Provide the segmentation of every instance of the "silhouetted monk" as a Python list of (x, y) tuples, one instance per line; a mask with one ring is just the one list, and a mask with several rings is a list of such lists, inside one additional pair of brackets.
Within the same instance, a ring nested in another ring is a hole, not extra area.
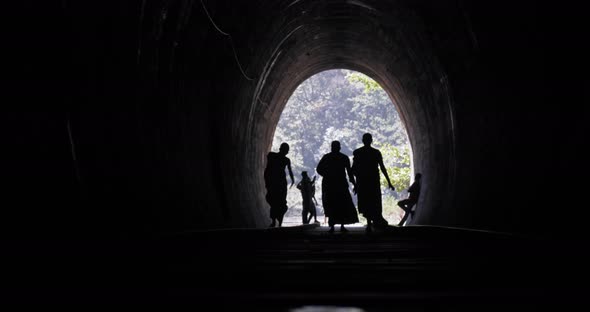
[(417, 202), (420, 194), (421, 184), (421, 173), (416, 173), (414, 181), (408, 189), (409, 195), (407, 199), (402, 200), (398, 202), (398, 206), (404, 210), (405, 212), (404, 216), (398, 224), (398, 226), (402, 226), (406, 221), (411, 213), (413, 217), (414, 212), (412, 209)]
[(340, 152), (341, 147), (339, 141), (333, 141), (331, 145), (332, 152), (323, 156), (318, 165), (316, 171), (323, 177), (322, 184), (322, 200), (325, 214), (328, 218), (328, 223), (330, 227), (330, 233), (334, 232), (334, 224), (341, 224), (341, 231), (346, 232), (344, 225), (359, 222), (356, 210), (349, 191), (349, 185), (346, 177), (348, 176), (351, 183), (356, 186), (355, 181), (351, 171), (350, 161), (348, 157)]
[(316, 178), (315, 175), (312, 181), (309, 177), (307, 171), (302, 171), (302, 180), (298, 183), (297, 188), (301, 191), (302, 197), (302, 224), (309, 224), (313, 216), (315, 223), (319, 223), (317, 220), (317, 215), (315, 203), (315, 182)]
[(380, 183), (379, 167), (385, 177), (391, 190), (395, 189), (391, 183), (384, 165), (381, 152), (376, 149), (371, 147), (372, 139), (371, 133), (365, 133), (362, 139), (364, 146), (358, 149), (353, 152), (353, 163), (352, 170), (356, 178), (357, 185), (355, 191), (358, 197), (358, 207), (359, 211), (367, 220), (367, 232), (372, 231), (372, 226), (377, 225), (386, 225), (387, 221), (382, 216), (382, 203)]
[(273, 152), (269, 152), (267, 156), (267, 165), (264, 172), (265, 185), (267, 192), (266, 199), (270, 206), (270, 218), (273, 220), (269, 227), (274, 227), (277, 220), (279, 227), (282, 226), (283, 217), (287, 210), (287, 181), (285, 171), (285, 167), (287, 167), (292, 183), (291, 182), (291, 187), (293, 186), (294, 182), (290, 159), (286, 157), (289, 151), (289, 145), (286, 143), (282, 143), (278, 153)]

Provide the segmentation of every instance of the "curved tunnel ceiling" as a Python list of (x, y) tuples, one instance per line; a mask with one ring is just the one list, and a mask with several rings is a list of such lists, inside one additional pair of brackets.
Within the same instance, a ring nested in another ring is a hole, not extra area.
[[(441, 69), (421, 29), (421, 21), (412, 15), (410, 10), (399, 6), (395, 8), (381, 8), (386, 3), (377, 1), (295, 1), (274, 18), (268, 38), (263, 44), (258, 46), (250, 63), (258, 65), (250, 68), (260, 68), (256, 89), (252, 92), (250, 85), (246, 85), (237, 97), (235, 121), (246, 122), (248, 131), (241, 132), (236, 140), (240, 142), (257, 142), (244, 152), (246, 163), (239, 164), (243, 169), (255, 164), (253, 171), (258, 178), (255, 191), (249, 188), (245, 193), (239, 186), (229, 192), (241, 195), (238, 201), (262, 210), (254, 215), (264, 216), (266, 212), (261, 174), (264, 168), (265, 156), (271, 145), (273, 134), (283, 108), (291, 94), (302, 81), (323, 70), (338, 68), (353, 69), (367, 74), (381, 84), (396, 104), (407, 129), (413, 149), (415, 170), (424, 174), (424, 194), (417, 214), (416, 223), (427, 222), (430, 214), (444, 215), (445, 205), (451, 204), (454, 184), (454, 153), (455, 145), (452, 104), (449, 87), (445, 84), (445, 74)], [(251, 185), (251, 175), (244, 175), (244, 180), (236, 185)], [(259, 225), (266, 225), (266, 218), (258, 216)]]
[[(14, 79), (27, 88), (15, 96), (31, 107), (51, 101), (60, 105), (46, 113), (47, 104), (33, 114), (22, 113), (7, 124), (16, 135), (6, 148), (19, 154), (11, 159), (21, 159), (7, 175), (22, 185), (17, 195), (20, 211), (30, 211), (30, 207), (46, 207), (48, 202), (60, 203), (59, 215), (41, 208), (35, 210), (36, 225), (67, 228), (79, 224), (79, 229), (94, 233), (174, 232), (194, 229), (267, 226), (268, 211), (262, 181), (264, 163), (281, 110), (298, 84), (315, 73), (332, 68), (345, 68), (363, 72), (378, 81), (394, 100), (410, 136), (415, 169), (423, 173), (424, 189), (414, 223), (524, 232), (559, 232), (568, 228), (567, 222), (557, 228), (544, 226), (554, 223), (554, 208), (563, 206), (561, 198), (548, 198), (546, 181), (567, 181), (586, 161), (582, 142), (587, 141), (587, 115), (579, 101), (563, 98), (584, 89), (576, 79), (567, 79), (577, 65), (570, 53), (578, 51), (547, 42), (578, 43), (580, 28), (552, 23), (556, 7), (542, 7), (532, 0), (491, 2), (418, 0), (303, 0), (283, 1), (187, 0), (153, 1), (112, 2), (96, 1), (49, 3), (25, 10), (18, 26), (22, 31), (13, 41), (22, 49), (22, 72)], [(224, 35), (210, 22), (203, 5)], [(54, 79), (57, 72), (65, 74), (66, 79)], [(569, 221), (583, 223), (587, 217)], [(39, 193), (33, 199), (28, 189)]]

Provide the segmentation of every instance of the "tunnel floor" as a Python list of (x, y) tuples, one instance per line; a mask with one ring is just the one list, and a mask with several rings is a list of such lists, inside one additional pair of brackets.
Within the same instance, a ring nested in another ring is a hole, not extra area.
[[(571, 282), (571, 278), (581, 278), (587, 257), (567, 253), (572, 250), (562, 242), (498, 233), (426, 226), (391, 227), (369, 235), (360, 227), (350, 227), (349, 232), (329, 234), (327, 226), (304, 226), (267, 229), (236, 229), (201, 231), (146, 240), (130, 240), (125, 243), (104, 241), (87, 242), (75, 248), (65, 247), (52, 265), (47, 256), (59, 252), (59, 248), (47, 248), (53, 252), (45, 254), (40, 283), (26, 283), (25, 277), (20, 277), (22, 283), (10, 291), (22, 294), (38, 293), (47, 302), (187, 304), (194, 307), (212, 306), (216, 309), (285, 311), (298, 307), (313, 305), (359, 307), (366, 311), (411, 311), (433, 308), (439, 310), (475, 309), (492, 310), (519, 307), (527, 308), (552, 304), (584, 302), (584, 287)], [(40, 260), (28, 258), (32, 267), (39, 267)]]
[[(560, 296), (553, 284), (560, 276), (552, 276), (547, 267), (547, 253), (541, 242), (530, 239), (516, 239), (511, 235), (444, 228), (426, 227), (387, 228), (386, 230), (367, 235), (362, 227), (350, 227), (348, 233), (341, 233), (338, 228), (334, 234), (327, 233), (328, 227), (303, 226), (295, 228), (209, 233), (215, 236), (216, 244), (199, 244), (199, 248), (175, 248), (184, 251), (170, 265), (175, 287), (170, 293), (176, 298), (186, 299), (204, 297), (222, 303), (229, 297), (234, 302), (281, 307), (288, 303), (290, 307), (309, 305), (332, 305), (355, 306), (370, 310), (410, 308), (429, 306), (467, 307), (471, 304), (496, 304), (500, 302), (530, 304), (551, 296)], [(214, 256), (204, 262), (193, 258), (202, 253)], [(224, 241), (221, 251), (218, 241)]]

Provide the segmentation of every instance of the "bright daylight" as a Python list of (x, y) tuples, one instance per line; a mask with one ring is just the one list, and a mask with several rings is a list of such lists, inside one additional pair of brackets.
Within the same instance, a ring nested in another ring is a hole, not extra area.
[[(323, 71), (311, 77), (298, 86), (286, 105), (276, 129), (272, 147), (272, 151), (278, 151), (281, 142), (286, 142), (291, 146), (288, 156), (291, 160), (296, 185), (302, 180), (302, 171), (307, 171), (310, 178), (317, 176), (315, 183), (318, 221), (325, 225), (325, 217), (323, 213), (321, 177), (317, 173), (315, 169), (322, 156), (330, 151), (330, 143), (335, 140), (340, 141), (342, 147), (341, 152), (348, 156), (352, 162), (352, 152), (363, 145), (362, 140), (363, 133), (371, 133), (373, 137), (373, 146), (381, 151), (384, 162), (395, 191), (388, 190), (385, 178), (381, 174), (383, 209), (383, 217), (391, 224), (396, 224), (403, 217), (403, 210), (396, 205), (398, 200), (406, 198), (412, 172), (410, 156), (411, 150), (405, 128), (393, 103), (385, 91), (372, 79), (362, 73), (341, 69)], [(301, 192), (294, 186), (288, 190), (287, 203), (289, 208), (285, 216), (284, 226), (301, 225), (302, 201)], [(358, 198), (352, 193), (352, 184), (349, 189), (356, 207)], [(359, 215), (360, 222), (356, 227), (366, 223), (363, 217)]]

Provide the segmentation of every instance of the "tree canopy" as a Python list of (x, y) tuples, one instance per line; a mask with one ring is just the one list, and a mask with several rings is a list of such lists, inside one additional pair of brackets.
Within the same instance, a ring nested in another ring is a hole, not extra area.
[[(362, 73), (342, 69), (323, 71), (311, 77), (298, 86), (289, 100), (285, 108), (275, 131), (272, 150), (277, 151), (281, 142), (287, 142), (291, 148), (288, 156), (291, 160), (294, 174), (298, 182), (301, 178), (301, 171), (308, 171), (310, 177), (317, 175), (315, 167), (323, 155), (330, 152), (330, 143), (335, 140), (341, 141), (342, 148), (341, 152), (351, 157), (354, 149), (362, 146), (362, 134), (371, 133), (374, 141), (373, 146), (381, 150), (390, 178), (397, 191), (391, 192), (383, 188), (384, 204), (384, 216), (392, 218), (398, 217), (399, 211), (392, 207), (402, 191), (408, 188), (410, 180), (410, 149), (405, 128), (390, 98), (377, 82)], [(298, 191), (294, 188), (289, 191), (288, 200), (289, 210), (288, 215), (299, 214), (301, 207), (301, 197)], [(320, 205), (318, 213), (322, 213), (321, 204), (321, 183), (316, 184), (316, 197)], [(382, 182), (387, 185), (383, 177)]]

